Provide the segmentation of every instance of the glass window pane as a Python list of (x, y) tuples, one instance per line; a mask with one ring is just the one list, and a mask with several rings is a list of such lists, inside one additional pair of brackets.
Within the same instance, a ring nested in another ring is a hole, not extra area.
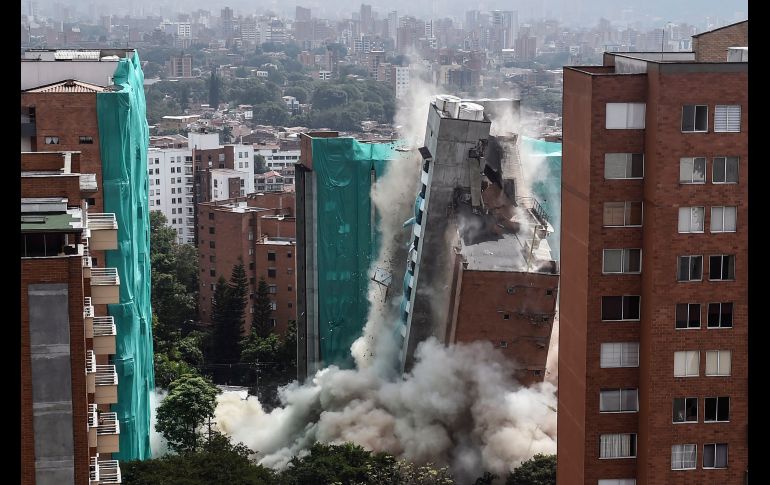
[(715, 449), (715, 445), (711, 444), (706, 444), (708, 445), (704, 445), (704, 459), (703, 464), (704, 468), (713, 468), (714, 466)]
[(719, 366), (718, 371), (719, 375), (724, 375), (726, 376), (731, 374), (731, 351), (719, 351)]
[(623, 202), (608, 202), (604, 204), (604, 226), (624, 226), (625, 203)]
[(638, 366), (639, 356), (639, 344), (634, 342), (627, 342), (622, 344), (621, 365), (625, 367), (634, 367)]
[(640, 318), (639, 311), (640, 296), (623, 296), (623, 320), (636, 320)]
[(601, 345), (600, 368), (608, 368), (619, 367), (621, 364), (621, 343), (602, 343)]
[(722, 279), (727, 280), (734, 280), (734, 256), (731, 255), (729, 256), (726, 255), (722, 257)]
[(721, 279), (722, 271), (722, 256), (710, 256), (709, 269), (709, 278), (715, 280)]
[(687, 360), (686, 364), (687, 370), (687, 375), (696, 376), (699, 374), (699, 351), (688, 351), (686, 356)]
[(622, 297), (618, 296), (606, 296), (602, 298), (602, 320), (620, 320), (622, 317)]
[(685, 281), (689, 280), (689, 272), (690, 258), (687, 256), (679, 256), (678, 259), (678, 281)]
[(704, 412), (705, 414), (704, 421), (715, 421), (717, 414), (717, 398), (705, 398)]
[(702, 207), (692, 207), (692, 214), (691, 231), (696, 232), (703, 232), (704, 228), (704, 215), (705, 209)]
[(682, 131), (693, 131), (695, 126), (694, 124), (695, 114), (695, 105), (684, 105), (682, 112)]
[(624, 153), (607, 153), (605, 156), (605, 179), (623, 179), (627, 177), (627, 166), (628, 154)]
[(718, 351), (706, 351), (706, 375), (717, 375), (718, 373), (719, 355)]
[(685, 398), (673, 398), (673, 422), (685, 422)]
[(627, 103), (607, 103), (606, 108), (606, 129), (623, 129), (627, 128)]
[(702, 279), (702, 256), (690, 256), (690, 279), (694, 280), (698, 280)]
[(641, 249), (629, 249), (624, 252), (626, 257), (624, 263), (625, 263), (624, 270), (628, 272), (641, 272)]
[(678, 227), (678, 232), (684, 233), (690, 232), (691, 224), (691, 215), (690, 208), (684, 207), (679, 208)]
[(715, 467), (722, 468), (727, 467), (727, 457), (728, 451), (727, 444), (717, 444), (716, 446)]
[(722, 157), (714, 159), (713, 170), (713, 174), (712, 178), (714, 183), (721, 183), (725, 182), (725, 175), (726, 169), (725, 167), (726, 159)]
[(678, 377), (685, 375), (686, 369), (686, 352), (681, 352), (674, 352), (674, 375)]
[(711, 212), (711, 232), (722, 232), (724, 229), (723, 221), (724, 217), (724, 207), (712, 207)]
[(610, 250), (604, 250), (604, 256), (603, 271), (607, 273), (618, 273), (622, 271), (622, 259), (623, 251), (618, 249), (614, 249)]
[(705, 106), (697, 106), (695, 114), (695, 131), (707, 131), (707, 115), (708, 107), (704, 105)]
[(623, 411), (638, 411), (638, 389), (623, 389), (621, 395), (621, 406)]
[(693, 158), (680, 158), (680, 182), (687, 183), (691, 183), (693, 176)]
[(736, 231), (736, 225), (737, 207), (725, 207), (723, 210), (723, 221), (724, 219), (723, 228), (724, 231)]
[(641, 129), (645, 128), (645, 115), (646, 103), (628, 103), (627, 116), (628, 128)]
[(728, 157), (726, 161), (726, 182), (734, 183), (738, 182), (738, 157)]
[(729, 421), (730, 397), (720, 397), (715, 400), (717, 404), (716, 421)]
[(643, 154), (631, 154), (631, 168), (629, 172), (630, 177), (637, 178), (643, 178)]
[(686, 408), (685, 410), (686, 414), (685, 418), (687, 422), (697, 422), (697, 398), (686, 398)]
[(620, 411), (620, 389), (613, 389), (611, 390), (602, 390), (600, 393), (600, 412), (615, 412)]
[(689, 314), (688, 327), (695, 328), (700, 327), (700, 304), (689, 304)]
[(629, 202), (627, 205), (627, 215), (626, 224), (628, 225), (637, 226), (642, 225), (642, 202)]
[(705, 158), (700, 157), (694, 159), (693, 164), (693, 169), (692, 182), (705, 182)]
[(675, 328), (687, 328), (688, 324), (688, 304), (676, 304)]
[(723, 327), (732, 327), (733, 303), (729, 302), (729, 303), (721, 303), (720, 326)]

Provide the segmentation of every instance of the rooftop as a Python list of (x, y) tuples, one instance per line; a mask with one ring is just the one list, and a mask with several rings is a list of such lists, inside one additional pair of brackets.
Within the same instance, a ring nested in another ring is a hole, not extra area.
[(64, 212), (57, 213), (41, 212), (30, 212), (24, 211), (24, 202), (22, 202), (21, 229), (21, 233), (40, 232), (64, 232), (83, 231), (82, 211), (78, 208), (68, 209)]
[(70, 79), (61, 81), (33, 88), (25, 90), (25, 92), (32, 93), (91, 93), (102, 92), (105, 88), (101, 86), (72, 79)]

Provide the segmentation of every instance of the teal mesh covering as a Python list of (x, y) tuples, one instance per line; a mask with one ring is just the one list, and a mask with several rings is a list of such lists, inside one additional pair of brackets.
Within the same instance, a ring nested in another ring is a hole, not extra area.
[(544, 172), (532, 186), (533, 194), (549, 215), (549, 219), (554, 228), (554, 234), (548, 237), (553, 257), (559, 260), (560, 247), (561, 176), (562, 156), (562, 144), (557, 142), (550, 142), (526, 137), (522, 137), (521, 151), (528, 154), (545, 157)]
[(150, 270), (147, 153), (149, 139), (143, 83), (144, 77), (136, 51), (133, 58), (120, 59), (114, 74), (114, 84), (121, 89), (105, 91), (97, 94), (97, 111), (102, 164), (104, 204), (105, 212), (115, 212), (118, 225), (118, 250), (106, 251), (106, 267), (116, 267), (120, 278), (120, 304), (109, 305), (108, 311), (114, 318), (117, 329), (117, 348), (114, 361), (118, 375), (118, 404), (111, 406), (120, 421), (120, 452), (112, 457), (122, 460), (146, 459), (151, 457), (150, 440), (150, 392), (154, 389), (152, 323)]
[(398, 158), (395, 143), (376, 144), (361, 143), (351, 138), (316, 138), (312, 140), (313, 170), (316, 174), (318, 309), (320, 360), (323, 366), (334, 364), (344, 368), (352, 368), (354, 363), (350, 353), (351, 343), (361, 335), (367, 317), (368, 307), (367, 292), (369, 280), (368, 270), (378, 251), (377, 222), (372, 220), (371, 192), (373, 169), (377, 177), (383, 174), (388, 160)]

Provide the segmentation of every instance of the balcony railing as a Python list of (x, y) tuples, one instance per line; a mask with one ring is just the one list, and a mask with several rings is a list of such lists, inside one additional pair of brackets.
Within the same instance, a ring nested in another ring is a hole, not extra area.
[(98, 485), (100, 477), (99, 469), (99, 465), (97, 457), (90, 457), (89, 474), (89, 485)]
[(119, 450), (119, 438), (120, 428), (117, 413), (111, 412), (103, 412), (99, 414), (97, 431), (97, 451), (100, 453), (117, 453)]
[(93, 325), (93, 349), (96, 354), (103, 355), (116, 353), (116, 329), (113, 316), (104, 316), (102, 317), (95, 317)]
[(99, 460), (100, 484), (118, 484), (122, 483), (120, 467), (117, 460)]
[(119, 286), (120, 284), (117, 268), (91, 268), (91, 290), (93, 303), (98, 304), (116, 304), (120, 302)]
[(82, 262), (83, 274), (84, 278), (90, 278), (92, 269), (92, 261), (88, 247), (84, 245), (83, 250)]
[(91, 232), (90, 245), (93, 250), (114, 250), (118, 248), (117, 239), (118, 224), (114, 213), (86, 213), (86, 222), (87, 226)]
[(99, 404), (112, 404), (117, 403), (117, 390), (118, 378), (114, 365), (96, 365), (95, 382), (95, 401)]
[(88, 404), (88, 431), (89, 447), (97, 447), (97, 438), (98, 416), (97, 404)]
[(96, 371), (97, 366), (96, 363), (95, 354), (91, 349), (86, 352), (86, 367), (87, 389), (87, 393), (95, 393)]
[(83, 314), (85, 330), (85, 338), (93, 338), (93, 330), (94, 308), (91, 301), (91, 297), (84, 297), (84, 307)]

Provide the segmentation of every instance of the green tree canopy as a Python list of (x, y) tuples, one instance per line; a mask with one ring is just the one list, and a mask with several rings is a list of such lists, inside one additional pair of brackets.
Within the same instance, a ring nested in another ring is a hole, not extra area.
[(170, 448), (178, 452), (195, 452), (203, 440), (199, 429), (206, 419), (214, 415), (216, 403), (216, 397), (219, 391), (211, 382), (200, 376), (185, 374), (170, 383), (168, 395), (157, 409), (156, 430), (161, 433), (168, 443)]
[(512, 472), (509, 475), (506, 481), (506, 485), (556, 485), (556, 469), (557, 459), (556, 455), (552, 455), (536, 454), (533, 458), (524, 462)]
[(269, 288), (263, 277), (261, 277), (257, 289), (254, 307), (255, 305), (252, 322), (252, 331), (261, 337), (266, 337), (272, 332), (273, 328), (270, 322), (273, 314), (271, 301), (269, 292)]

